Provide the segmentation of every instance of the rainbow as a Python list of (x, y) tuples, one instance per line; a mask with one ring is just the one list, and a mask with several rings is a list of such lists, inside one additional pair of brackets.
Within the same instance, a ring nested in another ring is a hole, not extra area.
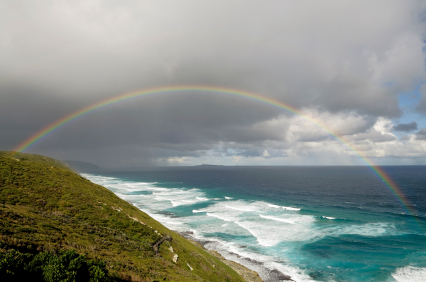
[(227, 88), (203, 86), (184, 86), (172, 86), (146, 89), (118, 95), (114, 97), (95, 103), (66, 116), (48, 125), (27, 139), (13, 150), (17, 152), (22, 152), (33, 146), (65, 125), (92, 112), (117, 103), (128, 100), (163, 93), (193, 92), (216, 93), (220, 93), (244, 98), (264, 103), (276, 107), (292, 114), (297, 115), (315, 125), (321, 129), (355, 153), (362, 162), (369, 167), (372, 172), (380, 179), (400, 203), (405, 210), (410, 214), (414, 215), (414, 212), (402, 192), (395, 183), (381, 168), (376, 165), (359, 151), (357, 150), (346, 140), (324, 124), (303, 113), (299, 110), (291, 106), (274, 99), (245, 91), (235, 89)]

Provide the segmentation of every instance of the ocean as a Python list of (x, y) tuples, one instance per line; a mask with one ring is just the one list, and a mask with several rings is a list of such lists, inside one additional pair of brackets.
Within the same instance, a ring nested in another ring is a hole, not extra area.
[(196, 166), (192, 167), (160, 167), (131, 172), (112, 172), (97, 174), (82, 174), (88, 179), (107, 188), (123, 199), (131, 203), (171, 229), (198, 240), (208, 249), (218, 251), (226, 258), (237, 262), (257, 271), (264, 281), (280, 281), (280, 272), (289, 275), (295, 281), (426, 281), (426, 166), (386, 166), (381, 168), (397, 183), (411, 207), (404, 207), (385, 184), (372, 173), (368, 167), (359, 166), (291, 167), (256, 167)]

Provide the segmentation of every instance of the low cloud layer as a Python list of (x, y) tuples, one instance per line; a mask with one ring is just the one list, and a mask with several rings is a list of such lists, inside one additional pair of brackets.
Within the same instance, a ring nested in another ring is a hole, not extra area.
[(178, 85), (200, 85), (238, 89), (273, 99), (292, 107), (306, 115), (307, 119), (270, 105), (248, 99), (217, 93), (191, 92), (165, 93), (122, 102), (92, 113), (67, 125), (31, 148), (28, 152), (41, 153), (60, 158), (90, 161), (106, 167), (183, 164), (195, 164), (209, 162), (231, 164), (358, 164), (355, 154), (345, 145), (333, 138), (334, 133), (354, 148), (385, 163), (391, 163), (398, 159), (415, 163), (426, 156), (422, 131), (400, 138), (391, 132), (409, 133), (423, 126), (420, 120), (407, 123), (397, 121), (407, 112), (400, 104), (399, 96), (419, 89), (420, 100), (411, 111), (426, 114), (426, 85), (425, 53), (426, 27), (424, 18), (426, 4), (421, 0), (393, 1), (237, 1), (112, 1), (0, 1), (0, 31), (2, 38), (0, 45), (0, 150), (10, 150), (50, 123), (94, 103), (128, 92), (155, 87)]

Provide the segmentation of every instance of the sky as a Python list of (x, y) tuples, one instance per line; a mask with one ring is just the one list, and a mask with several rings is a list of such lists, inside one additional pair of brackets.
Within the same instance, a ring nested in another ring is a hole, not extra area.
[[(164, 93), (121, 102), (90, 113), (65, 125), (25, 151), (65, 160), (87, 161), (106, 168), (124, 168), (148, 166), (216, 164), (229, 165), (362, 165), (361, 155), (380, 165), (426, 165), (426, 2), (421, 0), (331, 1), (327, 0), (215, 1), (185, 0), (127, 1), (76, 1), (46, 0), (40, 1), (0, 0), (0, 150), (11, 150), (48, 125), (89, 105), (127, 93), (151, 88), (181, 85), (196, 85), (237, 89), (275, 100), (295, 108), (303, 116), (257, 101), (220, 93), (188, 92)], [(304, 115), (322, 124), (342, 138), (351, 148), (303, 117)]]

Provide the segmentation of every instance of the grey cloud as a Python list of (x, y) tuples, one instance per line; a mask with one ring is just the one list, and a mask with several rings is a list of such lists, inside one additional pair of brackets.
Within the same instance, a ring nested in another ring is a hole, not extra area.
[(351, 110), (356, 109), (359, 113), (378, 116), (398, 117), (401, 113), (398, 105), (397, 96), (392, 94), (388, 90), (372, 85), (368, 79), (358, 77), (357, 75), (351, 74), (339, 74), (327, 85), (321, 90), (321, 94), (315, 98), (315, 103), (320, 105), (334, 112), (338, 111)]
[(418, 140), (426, 140), (426, 128), (422, 128), (424, 129), (420, 129), (416, 134), (415, 139)]
[(393, 141), (397, 139), (395, 136), (388, 134), (381, 134), (383, 135), (378, 135), (370, 137), (368, 138), (373, 142), (386, 142)]
[[(341, 3), (312, 1), (307, 4), (288, 1), (263, 2), (259, 1), (123, 1), (54, 1), (33, 2), (19, 1), (0, 1), (0, 31), (2, 38), (0, 45), (0, 149), (10, 149), (53, 121), (93, 103), (124, 93), (153, 87), (188, 84), (240, 89), (278, 100), (298, 109), (315, 108), (334, 114), (352, 112), (366, 116), (366, 124), (347, 132), (353, 134), (364, 131), (380, 116), (397, 117), (401, 114), (396, 96), (425, 75), (424, 66), (418, 67), (424, 59), (422, 38), (426, 29), (415, 15), (424, 11), (417, 1), (368, 1)], [(84, 159), (91, 148), (100, 161), (114, 163), (114, 155), (132, 159), (132, 153), (117, 153), (124, 150), (139, 152), (141, 160), (182, 154), (200, 156), (201, 151), (214, 150), (221, 142), (232, 143), (246, 151), (246, 156), (264, 153), (264, 142), (286, 143), (287, 124), (281, 128), (262, 126), (267, 122), (290, 114), (280, 109), (246, 99), (221, 94), (209, 95), (205, 93), (174, 93), (141, 98), (118, 104), (88, 115), (66, 126), (33, 148), (32, 152), (50, 152), (67, 159), (66, 152)], [(299, 141), (321, 142), (327, 138), (307, 135)], [(112, 150), (109, 161), (100, 153)], [(381, 85), (393, 81), (391, 87)]]
[(420, 100), (418, 104), (415, 109), (416, 109), (416, 111), (425, 115), (426, 115), (426, 84), (425, 84), (423, 85), (422, 85), (419, 92), (420, 92), (421, 96)]
[(297, 137), (297, 141), (302, 142), (317, 142), (326, 140), (330, 138), (328, 135), (323, 135), (325, 134), (320, 135), (305, 133), (307, 134), (301, 134), (298, 136)]
[[(218, 141), (235, 142), (258, 142), (266, 140), (282, 140), (281, 133), (271, 128), (255, 126), (255, 124), (264, 120), (268, 120), (281, 112), (269, 106), (257, 104), (240, 98), (212, 97), (196, 94), (181, 94), (176, 96), (170, 95), (159, 97), (143, 98), (91, 113), (81, 119), (77, 120), (60, 130), (46, 142), (38, 145), (48, 147), (56, 146), (60, 148), (86, 148), (98, 143), (97, 147), (119, 144), (140, 144), (153, 145), (168, 144), (173, 147), (179, 144), (190, 144), (194, 150), (198, 148), (205, 148)], [(286, 128), (282, 126), (281, 130), (285, 132)]]
[(413, 122), (405, 124), (398, 124), (392, 127), (394, 128), (391, 128), (395, 131), (406, 132), (408, 132), (419, 129), (418, 128), (418, 126), (416, 122), (414, 120)]

